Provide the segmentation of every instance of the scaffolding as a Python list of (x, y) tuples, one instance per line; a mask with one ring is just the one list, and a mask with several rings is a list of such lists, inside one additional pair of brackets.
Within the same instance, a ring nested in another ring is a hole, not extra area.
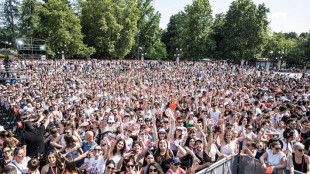
[[(18, 38), (17, 40), (16, 38), (16, 43), (17, 53), (13, 52), (11, 53), (9, 52), (6, 54), (7, 56), (3, 61), (1, 65), (0, 73), (0, 77), (1, 83), (13, 83), (27, 81), (31, 80), (31, 76), (36, 70), (36, 64), (38, 63), (42, 63), (42, 61), (46, 60), (46, 50), (45, 41), (41, 39), (33, 38)], [(15, 55), (18, 54), (18, 59), (15, 60), (14, 55)]]

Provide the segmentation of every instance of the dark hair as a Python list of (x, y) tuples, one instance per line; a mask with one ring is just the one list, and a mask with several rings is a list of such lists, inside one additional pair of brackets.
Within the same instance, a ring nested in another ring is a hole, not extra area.
[(34, 129), (34, 127), (33, 122), (29, 121), (25, 123), (25, 131), (32, 131), (30, 130)]
[(113, 155), (115, 155), (117, 151), (117, 147), (118, 143), (122, 141), (124, 144), (123, 148), (120, 150), (121, 155), (123, 155), (125, 151), (126, 147), (126, 143), (124, 139), (121, 139), (117, 140), (117, 141), (113, 150)]
[(18, 147), (14, 149), (13, 156), (16, 156), (20, 150), (24, 150), (22, 149), (24, 148)]
[(74, 140), (72, 135), (66, 135), (65, 134), (64, 139), (66, 143), (66, 146), (69, 147), (70, 147), (74, 144)]
[(163, 139), (159, 141), (158, 140), (158, 144), (157, 148), (158, 147), (155, 152), (154, 154), (155, 160), (156, 161), (158, 162), (161, 161), (160, 156), (161, 156), (160, 151), (159, 144), (161, 141), (165, 141), (167, 144), (167, 148), (165, 152), (163, 161), (166, 161), (173, 157), (173, 153), (172, 155), (170, 149), (168, 149), (168, 141), (164, 139)]
[(189, 146), (190, 141), (192, 138), (195, 142), (195, 139), (191, 137), (188, 137), (185, 142), (184, 146), (190, 147)]
[(14, 140), (8, 139), (6, 139), (3, 143), (3, 147), (10, 147), (12, 149), (16, 147), (16, 146), (13, 141)]
[(14, 135), (15, 134), (9, 131), (3, 131), (1, 132), (0, 133), (0, 137), (3, 138), (12, 138)]
[(288, 139), (294, 136), (294, 130), (290, 129), (291, 128), (286, 128), (283, 133), (283, 138)]
[(34, 171), (38, 169), (40, 166), (40, 161), (36, 158), (32, 158), (32, 159), (28, 161), (27, 166), (27, 167), (30, 171)]
[(106, 165), (107, 167), (109, 164), (113, 164), (115, 167), (115, 162), (112, 160), (111, 160), (107, 162)]
[(281, 112), (286, 110), (286, 107), (284, 106), (280, 106), (279, 109), (280, 113)]
[(287, 119), (289, 120), (286, 120), (285, 124), (288, 125), (292, 122), (294, 121), (291, 119)]
[(155, 167), (158, 171), (158, 174), (164, 174), (164, 173), (161, 167), (158, 163), (154, 162), (150, 164), (148, 168), (146, 173), (149, 174), (150, 173), (149, 170), (151, 166)]
[(142, 167), (146, 166), (147, 164), (146, 160), (147, 156), (152, 155), (154, 158), (154, 154), (150, 151), (147, 151), (145, 154)]
[(76, 165), (75, 164), (74, 160), (70, 157), (71, 158), (66, 158), (64, 163), (65, 165), (65, 169), (63, 170), (68, 171), (71, 173), (77, 173)]
[(239, 119), (238, 125), (241, 126), (242, 124), (242, 120), (245, 119), (246, 119), (248, 123), (248, 118), (243, 116)]
[(52, 152), (47, 155), (46, 156), (46, 163), (49, 164), (48, 156), (50, 155), (54, 155), (54, 156), (56, 160), (56, 167), (60, 170), (62, 171), (64, 167), (62, 163), (61, 159), (57, 152)]
[(16, 174), (17, 172), (17, 170), (14, 166), (8, 165), (4, 167), (2, 172), (6, 174)]

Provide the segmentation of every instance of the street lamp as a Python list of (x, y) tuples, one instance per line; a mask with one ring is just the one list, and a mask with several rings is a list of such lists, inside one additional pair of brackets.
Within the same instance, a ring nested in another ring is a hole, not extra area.
[(7, 48), (7, 45), (10, 45), (13, 44), (7, 41), (5, 43), (5, 48)]
[(176, 61), (178, 65), (179, 63), (179, 58), (182, 53), (182, 49), (176, 48), (176, 54), (173, 55), (176, 57)]
[(148, 55), (146, 54), (148, 53), (142, 53), (141, 56), (142, 54), (141, 61), (144, 61), (144, 56)]

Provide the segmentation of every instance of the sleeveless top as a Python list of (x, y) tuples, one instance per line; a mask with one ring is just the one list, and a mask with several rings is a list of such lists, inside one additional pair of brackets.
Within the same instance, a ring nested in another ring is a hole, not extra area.
[(147, 167), (147, 165), (144, 167), (143, 174), (147, 174), (148, 165)]
[(182, 171), (179, 167), (176, 172), (173, 172), (172, 169), (170, 169), (165, 173), (168, 174), (181, 174), (182, 172)]
[(199, 165), (202, 165), (208, 162), (212, 162), (211, 156), (210, 158), (208, 155), (208, 153), (207, 155), (204, 151), (203, 154), (203, 158), (201, 158), (196, 152), (195, 156), (199, 159), (200, 162)]
[(301, 172), (306, 173), (307, 173), (307, 169), (308, 171), (307, 167), (307, 163), (305, 162), (305, 158), (303, 154), (302, 159), (302, 163), (300, 164), (296, 163), (295, 159), (295, 155), (296, 154), (292, 153), (292, 157), (293, 161), (294, 169)]
[[(63, 173), (55, 166), (52, 167), (53, 169), (53, 171), (51, 169), (51, 168), (50, 166), (47, 173), (48, 174), (59, 174)], [(54, 171), (54, 173), (53, 172)]]
[(264, 153), (265, 152), (257, 152), (255, 158), (255, 159), (259, 159)]
[(235, 144), (234, 144), (233, 148), (229, 148), (227, 144), (223, 145), (225, 146), (221, 146), (220, 151), (221, 153), (226, 155), (230, 155), (234, 152)]
[(61, 141), (60, 140), (60, 145), (65, 146), (66, 146), (66, 143), (64, 139), (64, 134), (62, 134)]

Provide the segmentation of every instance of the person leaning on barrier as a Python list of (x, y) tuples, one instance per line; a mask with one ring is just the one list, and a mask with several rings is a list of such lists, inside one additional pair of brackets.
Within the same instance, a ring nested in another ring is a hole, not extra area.
[(294, 174), (294, 170), (302, 172), (308, 174), (310, 174), (310, 161), (309, 156), (305, 155), (304, 152), (305, 152), (304, 145), (300, 143), (295, 143), (293, 147), (293, 153), (288, 156), (290, 168), (290, 173), (293, 174)]
[[(287, 162), (285, 154), (281, 151), (281, 144), (277, 141), (274, 142), (270, 144), (271, 148), (272, 149), (269, 149), (260, 157), (260, 161), (262, 165), (262, 168), (266, 170), (269, 164), (270, 165), (272, 165), (272, 168), (275, 169), (284, 169), (286, 168), (286, 164)], [(267, 159), (267, 163), (268, 165), (266, 165), (265, 160), (266, 159)]]

